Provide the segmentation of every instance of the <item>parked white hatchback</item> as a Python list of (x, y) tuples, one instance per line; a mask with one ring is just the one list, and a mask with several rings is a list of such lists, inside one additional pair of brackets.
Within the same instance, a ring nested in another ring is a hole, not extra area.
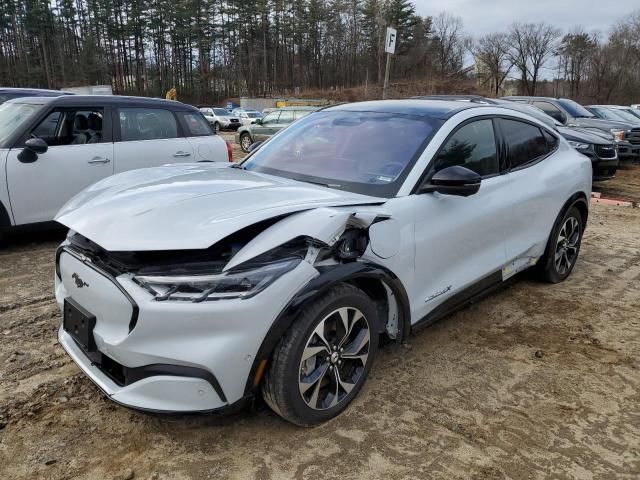
[(260, 393), (277, 414), (299, 425), (314, 425), (338, 415), (362, 389), (382, 338), (401, 341), (420, 326), (427, 325), (485, 294), (527, 268), (535, 267), (543, 280), (555, 283), (567, 278), (576, 264), (588, 213), (592, 174), (590, 160), (573, 149), (557, 132), (527, 114), (498, 106), (426, 100), (401, 100), (340, 105), (309, 114), (258, 147), (239, 165), (208, 164), (159, 167), (118, 175), (85, 190), (62, 209), (56, 219), (72, 230), (57, 252), (55, 290), (64, 317), (58, 339), (73, 360), (114, 401), (135, 408), (158, 411), (222, 411), (236, 408)]
[(28, 97), (11, 100), (0, 106), (0, 235), (11, 227), (51, 221), (59, 209), (73, 196), (93, 183), (120, 172), (178, 162), (211, 161), (229, 161), (230, 152), (224, 140), (216, 136), (202, 114), (195, 108), (178, 102), (134, 97), (106, 96), (74, 96), (55, 97)]

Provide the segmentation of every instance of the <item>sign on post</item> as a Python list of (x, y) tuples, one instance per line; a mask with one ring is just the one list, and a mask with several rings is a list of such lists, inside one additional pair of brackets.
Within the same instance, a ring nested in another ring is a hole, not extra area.
[(388, 27), (387, 29), (385, 47), (385, 52), (391, 54), (395, 54), (395, 49), (397, 37), (397, 32), (395, 28)]
[(395, 49), (397, 38), (397, 30), (388, 26), (387, 30), (385, 44), (385, 52), (387, 53), (387, 57), (385, 75), (383, 87), (382, 98), (386, 99), (390, 71), (391, 55), (395, 54)]

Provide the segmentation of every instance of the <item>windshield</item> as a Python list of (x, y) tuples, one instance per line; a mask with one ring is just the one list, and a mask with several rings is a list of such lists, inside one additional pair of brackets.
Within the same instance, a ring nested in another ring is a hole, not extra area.
[(640, 118), (629, 111), (620, 109), (612, 109), (612, 111), (616, 113), (620, 118), (628, 122), (633, 123), (635, 124), (640, 123)]
[(622, 116), (613, 111), (600, 107), (591, 107), (591, 111), (595, 113), (598, 117), (606, 120), (617, 121), (619, 122), (623, 120)]
[(395, 196), (408, 172), (443, 121), (428, 118), (394, 113), (341, 111), (337, 110), (313, 113), (296, 122), (273, 137), (243, 163), (242, 167), (250, 170), (323, 185), (348, 191), (381, 197), (391, 197)]
[(258, 112), (246, 112), (248, 117), (251, 118), (259, 118), (263, 116)]
[(15, 131), (20, 128), (34, 116), (42, 107), (42, 105), (35, 105), (23, 103), (13, 103), (12, 102), (0, 104), (0, 148), (6, 148), (10, 146), (5, 144)]
[(225, 109), (219, 108), (215, 108), (214, 110), (213, 108), (213, 113), (218, 116), (228, 116), (229, 114)]
[(595, 116), (581, 105), (571, 100), (565, 99), (560, 99), (556, 101), (568, 112), (571, 117), (576, 118), (591, 118)]

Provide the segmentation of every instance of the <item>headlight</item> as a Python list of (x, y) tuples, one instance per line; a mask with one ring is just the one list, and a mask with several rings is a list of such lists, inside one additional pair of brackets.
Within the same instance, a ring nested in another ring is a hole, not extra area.
[(618, 129), (611, 129), (610, 131), (616, 141), (623, 141), (625, 137), (625, 133), (624, 130)]
[(300, 258), (291, 258), (275, 262), (240, 271), (230, 271), (225, 273), (213, 274), (170, 276), (157, 275), (151, 276), (135, 276), (134, 280), (154, 295), (156, 301), (172, 300), (177, 301), (187, 301), (198, 303), (207, 300), (234, 299), (239, 298), (245, 299), (254, 296), (266, 288), (278, 278), (284, 274), (294, 269), (300, 262)]
[(586, 150), (590, 149), (591, 145), (587, 143), (583, 143), (572, 141), (568, 141), (569, 145), (578, 150)]

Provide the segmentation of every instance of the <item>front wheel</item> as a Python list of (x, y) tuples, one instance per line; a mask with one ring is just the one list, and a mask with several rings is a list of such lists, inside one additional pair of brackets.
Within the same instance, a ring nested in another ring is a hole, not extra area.
[(541, 276), (543, 280), (552, 283), (558, 283), (564, 281), (571, 273), (576, 263), (579, 254), (584, 226), (584, 222), (580, 212), (574, 205), (556, 222), (549, 241), (541, 267)]
[(253, 143), (251, 138), (249, 134), (247, 133), (242, 133), (240, 137), (240, 144), (241, 148), (245, 153), (249, 153), (251, 144)]
[(268, 368), (263, 385), (263, 395), (268, 405), (281, 417), (299, 426), (313, 426), (331, 419), (343, 411), (355, 397), (364, 384), (374, 360), (379, 340), (376, 328), (376, 312), (371, 300), (364, 292), (348, 284), (341, 284), (331, 289), (324, 295), (307, 306), (278, 345)]
[(217, 122), (215, 122), (213, 126), (214, 131), (217, 135), (220, 132), (221, 128), (220, 124)]

